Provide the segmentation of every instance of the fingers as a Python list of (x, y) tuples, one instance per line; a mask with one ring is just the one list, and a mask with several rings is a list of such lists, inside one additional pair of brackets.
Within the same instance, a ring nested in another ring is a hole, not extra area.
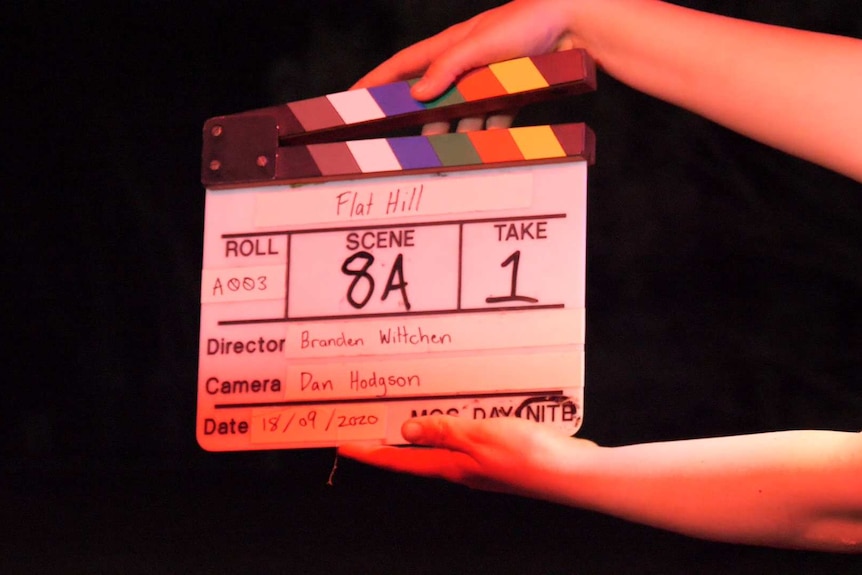
[[(463, 118), (458, 122), (456, 130), (459, 133), (463, 133), (482, 130), (504, 129), (512, 126), (515, 114), (514, 112), (506, 112), (492, 115), (486, 117), (477, 117)], [(448, 133), (451, 127), (450, 122), (441, 121), (425, 124), (422, 129), (422, 135), (427, 136)]]
[(563, 432), (535, 422), (513, 417), (506, 417), (478, 420), (441, 415), (412, 418), (402, 425), (402, 436), (417, 447), (401, 448), (374, 444), (350, 443), (339, 447), (339, 454), (358, 461), (393, 471), (443, 479), (480, 489), (546, 496), (547, 473), (565, 476), (565, 454), (575, 443)]
[(464, 118), (459, 121), (456, 131), (460, 133), (482, 130), (485, 126), (485, 117), (467, 117), (469, 118)]
[(426, 124), (422, 127), (421, 135), (427, 136), (448, 133), (450, 130), (450, 123), (446, 121), (441, 121), (437, 122), (433, 122)]
[[(402, 426), (401, 432), (404, 439), (415, 445), (441, 448), (466, 453), (471, 445), (471, 437), (479, 424), (474, 420), (442, 415), (440, 416), (426, 416), (409, 419)], [(371, 463), (370, 459), (374, 458), (376, 463), (380, 458), (387, 460), (394, 455), (399, 457), (410, 451), (400, 448), (385, 446), (375, 442), (350, 442), (338, 446), (339, 453), (351, 458)], [(420, 450), (424, 453), (429, 453), (434, 450)]]
[(496, 62), (518, 57), (539, 54), (571, 46), (572, 42), (567, 33), (559, 13), (547, 6), (533, 5), (526, 3), (511, 2), (485, 12), (446, 31), (445, 45), (441, 38), (435, 46), (438, 50), (436, 57), (428, 60), (428, 68), (421, 80), (412, 86), (412, 94), (416, 99), (427, 100), (437, 96), (467, 71)]
[(575, 42), (568, 28), (565, 12), (556, 2), (511, 2), (482, 13), (402, 50), (370, 72), (355, 84), (356, 89), (421, 76), (420, 80), (412, 86), (411, 93), (417, 100), (426, 101), (439, 96), (462, 75), (469, 70), (495, 62), (517, 57), (533, 55), (555, 50), (574, 47)]
[(517, 49), (505, 48), (507, 43), (496, 37), (504, 34), (484, 26), (485, 33), (471, 34), (496, 11), (492, 10), (464, 22), (455, 25), (438, 34), (402, 50), (360, 79), (353, 87), (362, 88), (423, 75), (420, 81), (412, 86), (411, 93), (416, 100), (427, 101), (440, 95), (467, 71), (517, 54)]
[(475, 461), (467, 455), (462, 453), (444, 450), (421, 448), (404, 448), (356, 443), (350, 443), (338, 447), (338, 455), (367, 464), (376, 466), (390, 471), (443, 479), (456, 482), (461, 481), (468, 475), (468, 469), (475, 475), (477, 466)]
[(408, 420), (402, 427), (402, 434), (406, 440), (420, 447), (414, 448), (402, 448), (364, 443), (347, 443), (338, 448), (339, 455), (392, 471), (445, 479), (452, 482), (468, 483), (481, 475), (480, 465), (470, 453), (473, 429), (477, 425), (475, 421), (449, 416), (428, 416)]
[(491, 51), (482, 44), (472, 39), (468, 39), (450, 47), (431, 62), (421, 79), (411, 87), (411, 94), (418, 100), (425, 101), (435, 98), (444, 92), (464, 74), (471, 70), (491, 63), (500, 59)]
[(433, 58), (432, 54), (423, 46), (426, 40), (397, 53), (369, 72), (354, 84), (351, 89), (372, 87), (401, 80), (414, 78), (423, 74)]
[(505, 112), (501, 112), (488, 117), (485, 122), (485, 129), (489, 130), (498, 129), (505, 129), (510, 128), (513, 124), (516, 113), (516, 111), (509, 111)]
[(481, 49), (477, 50), (476, 44), (471, 38), (471, 33), (485, 15), (481, 15), (451, 27), (442, 33), (429, 39), (427, 48), (431, 48), (433, 56), (427, 59), (421, 79), (411, 87), (411, 93), (416, 100), (427, 101), (437, 97), (443, 93), (462, 75), (472, 69), (489, 63), (494, 60), (486, 60)]
[(515, 112), (502, 112), (484, 117), (474, 117), (461, 119), (458, 124), (457, 128), (457, 132), (462, 133), (487, 129), (485, 130), (503, 129), (511, 127), (513, 123)]
[[(460, 133), (481, 130), (485, 127), (485, 117), (462, 118), (458, 123), (456, 131)], [(422, 135), (427, 136), (442, 134), (450, 132), (451, 124), (447, 121), (441, 121), (425, 124), (422, 128)]]
[[(354, 84), (353, 88), (364, 88), (406, 79), (418, 77), (424, 74), (434, 60), (453, 44), (458, 42), (469, 33), (468, 21), (453, 26), (436, 35), (421, 41), (400, 51), (368, 73)], [(438, 93), (431, 95), (423, 99), (431, 99), (447, 88), (448, 84), (443, 86)], [(437, 84), (433, 81), (432, 86)]]

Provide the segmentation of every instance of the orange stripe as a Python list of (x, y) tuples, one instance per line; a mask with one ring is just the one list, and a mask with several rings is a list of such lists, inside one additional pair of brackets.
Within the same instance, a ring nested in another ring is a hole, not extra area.
[(470, 132), (467, 134), (483, 163), (492, 163), (516, 161), (520, 161), (524, 159), (523, 155), (513, 138), (509, 130), (503, 129), (485, 130)]
[(483, 67), (469, 73), (460, 80), (457, 85), (459, 91), (466, 101), (472, 101), (499, 96), (507, 94), (506, 90), (491, 70), (487, 67)]

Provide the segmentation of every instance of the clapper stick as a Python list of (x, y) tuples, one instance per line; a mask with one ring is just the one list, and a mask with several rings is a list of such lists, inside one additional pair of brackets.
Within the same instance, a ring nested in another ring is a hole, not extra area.
[(438, 99), (423, 103), (410, 97), (410, 80), (364, 89), (358, 89), (207, 120), (203, 133), (202, 182), (211, 187), (277, 180), (304, 181), (386, 175), (401, 171), (420, 173), (494, 165), (512, 165), (526, 161), (553, 161), (574, 157), (593, 161), (592, 133), (582, 124), (525, 127), (466, 134), (360, 139), (411, 126), (516, 108), (535, 102), (593, 91), (596, 85), (594, 63), (584, 51), (572, 50), (500, 62), (468, 73)]

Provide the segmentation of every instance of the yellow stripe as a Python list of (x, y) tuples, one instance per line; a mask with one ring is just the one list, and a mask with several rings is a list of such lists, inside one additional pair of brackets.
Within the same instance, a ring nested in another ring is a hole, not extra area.
[(509, 94), (544, 88), (550, 86), (535, 66), (530, 58), (525, 57), (508, 61), (491, 64), (489, 67), (502, 85)]
[(543, 126), (532, 126), (513, 128), (509, 130), (518, 147), (526, 160), (543, 159), (559, 157), (565, 157), (566, 154), (552, 130), (550, 126), (545, 125)]

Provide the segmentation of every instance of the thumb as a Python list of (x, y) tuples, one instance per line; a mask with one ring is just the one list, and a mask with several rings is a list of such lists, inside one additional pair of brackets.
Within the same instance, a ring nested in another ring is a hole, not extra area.
[(441, 416), (429, 416), (410, 419), (402, 425), (401, 433), (405, 440), (416, 445), (441, 448), (462, 452), (467, 450), (466, 429), (470, 421), (452, 416), (439, 415)]
[(409, 442), (416, 444), (421, 443), (424, 432), (422, 424), (415, 420), (409, 420), (403, 424), (401, 431), (403, 438)]

